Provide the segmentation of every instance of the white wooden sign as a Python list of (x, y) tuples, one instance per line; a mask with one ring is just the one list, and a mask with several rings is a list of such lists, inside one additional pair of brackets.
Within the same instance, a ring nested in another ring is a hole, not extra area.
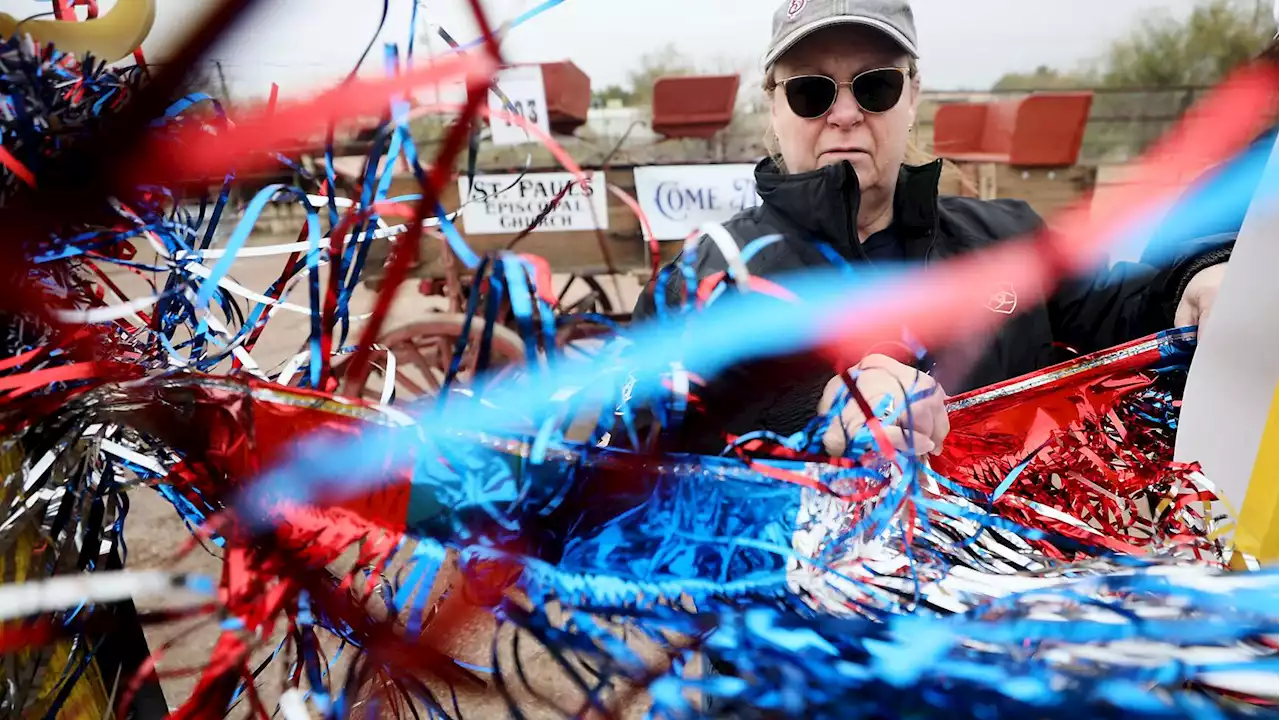
[(719, 164), (714, 165), (654, 166), (637, 167), (634, 171), (637, 199), (645, 213), (655, 238), (659, 240), (682, 240), (705, 222), (722, 222), (731, 218), (740, 211), (760, 204), (754, 177), (754, 164)]
[(476, 175), (470, 194), (465, 176), (459, 178), (459, 197), (472, 199), (462, 210), (463, 230), (469, 234), (506, 234), (519, 232), (534, 222), (537, 217), (567, 185), (573, 184), (560, 202), (541, 222), (533, 232), (584, 231), (608, 228), (607, 192), (604, 174), (599, 171), (591, 174), (589, 183), (585, 188), (576, 182), (573, 173), (554, 173), (506, 174)]
[(517, 114), (546, 133), (550, 134), (544, 83), (541, 65), (509, 67), (496, 73), (494, 85), (511, 102), (510, 106), (505, 104), (498, 93), (491, 89), (488, 94), (488, 105), (491, 112), (490, 127), (494, 145), (517, 145), (537, 141), (524, 128), (499, 113), (503, 111)]

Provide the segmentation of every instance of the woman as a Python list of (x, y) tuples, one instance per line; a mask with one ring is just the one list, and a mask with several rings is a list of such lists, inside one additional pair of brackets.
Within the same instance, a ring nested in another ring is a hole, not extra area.
[[(779, 233), (784, 238), (751, 258), (751, 273), (766, 277), (831, 264), (831, 250), (851, 264), (931, 263), (1037, 230), (1043, 222), (1026, 203), (1014, 200), (987, 201), (938, 195), (940, 161), (915, 167), (903, 164), (920, 94), (915, 26), (907, 0), (789, 0), (774, 14), (773, 37), (765, 56), (765, 90), (771, 101), (770, 157), (760, 162), (755, 174), (762, 205), (742, 212), (724, 225), (740, 246), (762, 236)], [(1179, 324), (1196, 324), (1209, 312), (1231, 248), (1184, 244), (1179, 258), (1160, 269), (1131, 263), (1063, 283), (1042, 307), (1018, 307), (1019, 278), (991, 278), (990, 311), (1011, 315), (991, 337), (971, 338), (920, 357), (871, 354), (857, 364), (859, 390), (873, 406), (902, 408), (904, 388), (936, 388), (926, 398), (916, 399), (909, 417), (899, 412), (892, 440), (918, 453), (939, 452), (948, 430), (942, 388), (955, 394), (1027, 373), (1066, 359), (1062, 346), (1088, 353)], [(786, 435), (799, 431), (817, 414), (829, 410), (842, 380), (813, 358), (791, 358), (745, 365), (717, 375), (700, 393), (704, 411), (689, 418), (679, 441), (687, 451), (717, 453), (725, 446), (725, 436), (763, 429)], [(849, 435), (866, 422), (856, 403), (848, 403), (822, 440), (828, 454), (843, 455)], [(699, 246), (696, 267), (699, 277), (727, 269), (713, 242)], [(655, 302), (647, 289), (635, 309), (637, 319), (652, 314)], [(666, 291), (679, 297), (674, 282)]]

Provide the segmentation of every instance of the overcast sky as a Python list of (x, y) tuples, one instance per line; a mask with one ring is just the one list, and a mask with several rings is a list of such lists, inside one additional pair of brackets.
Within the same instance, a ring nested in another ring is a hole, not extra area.
[[(1030, 70), (1040, 64), (1069, 69), (1102, 53), (1110, 40), (1124, 35), (1143, 18), (1164, 14), (1185, 18), (1197, 0), (914, 0), (925, 86), (931, 89), (986, 89), (1006, 71)], [(755, 71), (770, 32), (770, 16), (780, 0), (566, 0), (513, 31), (504, 46), (510, 60), (520, 62), (572, 60), (591, 77), (594, 88), (623, 82), (644, 54), (671, 44), (703, 68)], [(234, 95), (263, 96), (276, 81), (287, 96), (315, 92), (349, 71), (377, 26), (383, 0), (260, 0), (258, 8), (213, 55), (221, 61)], [(158, 0), (157, 23), (144, 48), (152, 60), (162, 60), (212, 0)], [(431, 24), (442, 26), (461, 41), (477, 34), (462, 0), (420, 0), (418, 41), (431, 34)], [(390, 0), (391, 11), (379, 43), (409, 41), (412, 0)], [(509, 19), (538, 4), (538, 0), (486, 0), (494, 21)], [(23, 17), (47, 8), (47, 0), (0, 0), (0, 11)], [(440, 51), (444, 44), (434, 40), (415, 52)], [(378, 70), (380, 55), (373, 55), (370, 70)], [(99, 0), (105, 12), (115, 1)]]

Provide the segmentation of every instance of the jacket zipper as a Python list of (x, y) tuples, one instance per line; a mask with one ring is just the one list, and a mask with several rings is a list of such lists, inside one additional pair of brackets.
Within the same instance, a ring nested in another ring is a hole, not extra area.
[(852, 196), (851, 189), (856, 180), (856, 175), (851, 165), (843, 163), (844, 176), (841, 188), (842, 203), (844, 207), (844, 212), (846, 228), (846, 241), (849, 245), (850, 254), (864, 261), (869, 261), (862, 248), (862, 244), (857, 235), (857, 228), (854, 220), (859, 209), (849, 200)]
[[(924, 264), (927, 269), (929, 265), (933, 254), (935, 250), (940, 231), (940, 214), (935, 206), (934, 213), (934, 221), (930, 237), (930, 241), (924, 257)], [(935, 204), (938, 202), (935, 198)]]

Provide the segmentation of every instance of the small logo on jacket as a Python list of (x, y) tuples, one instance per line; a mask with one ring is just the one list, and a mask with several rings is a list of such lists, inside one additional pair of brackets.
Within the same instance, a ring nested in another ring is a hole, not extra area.
[(1016, 310), (1018, 301), (1016, 292), (1011, 284), (1005, 282), (995, 290), (988, 299), (987, 306), (991, 311), (1002, 314), (1010, 315)]
[(787, 10), (787, 19), (790, 20), (794, 19), (796, 15), (802, 11), (806, 3), (806, 0), (791, 0)]

